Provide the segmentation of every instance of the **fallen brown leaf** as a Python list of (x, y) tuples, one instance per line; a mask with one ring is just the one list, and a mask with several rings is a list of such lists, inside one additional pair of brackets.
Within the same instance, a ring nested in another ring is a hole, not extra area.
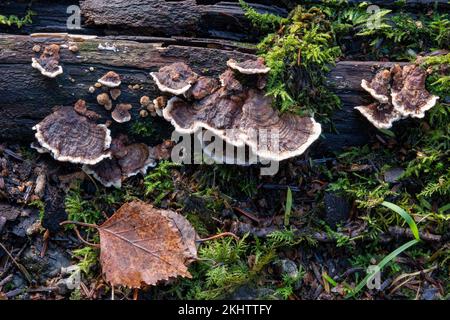
[(197, 257), (197, 251), (195, 241), (198, 237), (194, 229), (184, 217), (172, 211), (158, 209), (149, 204), (139, 201), (135, 201), (125, 204), (99, 228), (101, 249), (100, 258), (105, 279), (113, 285), (121, 285), (133, 288), (139, 288), (142, 284), (153, 285), (160, 281), (179, 276), (186, 277), (192, 277), (186, 266)]

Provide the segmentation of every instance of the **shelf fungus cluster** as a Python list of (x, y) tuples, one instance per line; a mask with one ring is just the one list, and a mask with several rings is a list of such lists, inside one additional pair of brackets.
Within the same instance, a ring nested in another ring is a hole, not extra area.
[(126, 136), (120, 136), (112, 141), (110, 150), (111, 154), (111, 158), (100, 162), (94, 165), (83, 165), (83, 171), (93, 176), (106, 187), (110, 187), (113, 186), (117, 188), (121, 187), (122, 180), (140, 173), (145, 174), (148, 168), (156, 166), (156, 161), (150, 153), (150, 149), (147, 145), (140, 143), (129, 144), (127, 140)]
[(166, 141), (154, 147), (150, 147), (142, 143), (134, 143), (130, 144), (126, 136), (122, 135), (112, 140), (111, 147), (111, 158), (102, 161), (94, 165), (83, 165), (83, 171), (91, 175), (106, 187), (112, 187), (121, 188), (122, 182), (126, 179), (140, 173), (145, 174), (149, 168), (154, 168), (159, 160), (166, 160), (170, 158), (170, 154), (173, 144), (171, 141)]
[(427, 76), (427, 72), (419, 66), (415, 64), (406, 65), (402, 67), (396, 63), (390, 70), (386, 69), (379, 71), (371, 81), (363, 79), (361, 85), (376, 101), (368, 105), (354, 107), (359, 111), (376, 127), (382, 129), (387, 129), (392, 127), (393, 122), (409, 117), (418, 118), (423, 118), (426, 111), (432, 108), (436, 103), (439, 97), (432, 95), (426, 90), (425, 83)]
[(176, 95), (169, 99), (166, 106), (162, 111), (162, 115), (166, 120), (171, 122), (177, 132), (181, 134), (193, 134), (204, 128), (214, 134), (215, 138), (236, 148), (249, 147), (249, 152), (264, 160), (279, 161), (302, 154), (321, 134), (321, 126), (312, 117), (303, 117), (287, 113), (281, 114), (272, 107), (272, 99), (262, 90), (266, 83), (265, 79), (270, 68), (266, 67), (262, 58), (240, 62), (229, 60), (227, 64), (229, 68), (218, 79), (197, 75), (190, 67), (183, 63), (176, 63), (166, 66), (151, 74), (160, 91)]
[(37, 141), (33, 143), (32, 147), (41, 153), (50, 153), (55, 160), (83, 165), (83, 169), (87, 174), (91, 174), (106, 187), (115, 187), (120, 188), (123, 180), (140, 173), (145, 174), (148, 168), (155, 166), (158, 160), (165, 159), (169, 157), (172, 146), (172, 142), (166, 142), (153, 148), (141, 143), (130, 143), (125, 135), (113, 139), (107, 125), (95, 123), (101, 117), (94, 112), (87, 109), (86, 104), (83, 100), (78, 100), (74, 107), (61, 107), (45, 118), (39, 123), (33, 127)]
[(98, 80), (99, 84), (109, 88), (109, 93), (105, 92), (101, 93), (97, 96), (97, 103), (105, 108), (106, 111), (111, 111), (112, 109), (111, 116), (114, 121), (118, 123), (124, 123), (130, 121), (132, 117), (130, 111), (133, 105), (124, 103), (119, 103), (113, 108), (113, 101), (117, 100), (121, 94), (121, 90), (118, 88), (121, 84), (121, 79), (120, 75), (113, 71), (109, 71)]
[(56, 44), (52, 44), (45, 47), (43, 52), (39, 58), (32, 57), (32, 67), (40, 71), (42, 75), (50, 78), (54, 78), (59, 75), (63, 73), (63, 68), (59, 64), (60, 56), (59, 54), (60, 50), (60, 46)]

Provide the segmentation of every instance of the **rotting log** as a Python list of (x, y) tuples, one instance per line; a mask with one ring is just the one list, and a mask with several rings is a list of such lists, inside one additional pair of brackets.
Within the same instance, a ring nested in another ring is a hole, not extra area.
[[(81, 29), (70, 31), (85, 34), (108, 35), (117, 35), (172, 36), (189, 36), (227, 39), (239, 41), (256, 41), (260, 35), (251, 25), (237, 1), (224, 1), (200, 4), (195, 0), (178, 0), (174, 1), (158, 0), (83, 0), (79, 1), (67, 0), (54, 1), (46, 0), (26, 1), (21, 0), (0, 2), (0, 12), (22, 16), (29, 8), (35, 12), (32, 25), (24, 27), (18, 31), (26, 33), (47, 32), (67, 32), (67, 20), (71, 14), (66, 12), (69, 5), (78, 5), (81, 9)], [(283, 16), (287, 15), (287, 10), (272, 4), (268, 5), (248, 2), (260, 13), (271, 13)], [(5, 27), (2, 31), (9, 31)]]
[[(240, 7), (237, 0), (100, 0), (33, 0), (5, 0), (0, 2), (0, 14), (23, 16), (29, 8), (36, 14), (33, 18), (33, 24), (19, 29), (0, 26), (0, 32), (19, 33), (26, 34), (40, 32), (75, 32), (85, 34), (108, 35), (175, 36), (190, 36), (256, 42), (259, 37), (258, 31), (253, 28)], [(250, 0), (246, 2), (258, 11), (276, 14), (285, 17), (290, 9), (297, 4), (317, 4), (319, 0), (300, 1), (296, 0), (282, 0), (278, 1), (264, 0)], [(447, 0), (408, 0), (401, 6), (409, 11), (424, 12), (428, 9), (432, 9), (436, 3), (439, 9), (449, 10), (450, 6)], [(78, 5), (81, 9), (81, 30), (67, 30), (67, 20), (71, 14), (67, 12), (67, 8), (72, 5)], [(400, 7), (396, 0), (373, 0), (370, 2), (383, 8)], [(353, 3), (359, 3), (363, 0), (349, 0)]]
[[(197, 72), (208, 75), (216, 76), (226, 68), (226, 61), (230, 58), (241, 60), (255, 57), (251, 53), (241, 52), (239, 46), (216, 40), (213, 46), (205, 45), (204, 41), (184, 39), (178, 43), (175, 39), (148, 38), (144, 41), (131, 41), (124, 38), (73, 36), (58, 34), (42, 34), (29, 36), (0, 35), (0, 101), (0, 140), (29, 141), (33, 138), (32, 127), (52, 111), (53, 107), (60, 105), (73, 105), (77, 99), (83, 99), (87, 101), (90, 108), (103, 116), (103, 120), (111, 119), (109, 113), (96, 103), (96, 96), (105, 89), (97, 89), (95, 93), (90, 93), (89, 89), (106, 71), (113, 70), (122, 76), (122, 94), (118, 101), (132, 104), (133, 121), (139, 119), (140, 97), (144, 95), (153, 98), (161, 94), (149, 74), (162, 66), (178, 61), (185, 61)], [(318, 145), (329, 150), (336, 150), (346, 146), (359, 145), (367, 142), (373, 129), (352, 107), (370, 101), (370, 97), (360, 88), (361, 78), (371, 78), (376, 70), (384, 66), (389, 66), (393, 63), (344, 61), (338, 63), (327, 77), (327, 86), (338, 94), (343, 103), (342, 109), (334, 113), (333, 122), (337, 132), (326, 130), (324, 136)], [(62, 44), (61, 58), (64, 74), (54, 79), (45, 78), (36, 70), (31, 67), (31, 57), (35, 54), (32, 50), (33, 46), (38, 44), (42, 46), (51, 43)], [(158, 128), (166, 128), (169, 133), (172, 127), (162, 119), (157, 119)], [(66, 48), (69, 44), (78, 46), (79, 51), (75, 54)], [(113, 129), (128, 130), (131, 122), (127, 125), (113, 126)], [(99, 45), (104, 47), (108, 46), (110, 50), (99, 49)], [(140, 89), (133, 89), (137, 84)], [(249, 50), (244, 46), (243, 51)]]

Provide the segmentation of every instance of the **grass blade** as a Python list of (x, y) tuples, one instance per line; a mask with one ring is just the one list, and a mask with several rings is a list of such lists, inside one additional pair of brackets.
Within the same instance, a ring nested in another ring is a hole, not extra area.
[(287, 192), (285, 210), (284, 221), (284, 225), (287, 226), (289, 225), (290, 216), (292, 207), (292, 192), (290, 188), (288, 186)]
[(420, 240), (420, 238), (418, 228), (414, 220), (413, 219), (405, 210), (398, 206), (392, 203), (384, 201), (380, 204), (392, 210), (400, 215), (408, 224), (416, 240)]
[[(382, 259), (378, 265), (377, 263), (378, 270), (381, 270), (385, 265), (391, 261), (401, 253), (406, 250), (421, 241), (418, 239), (414, 239), (404, 244), (400, 247), (395, 250)], [(374, 275), (370, 273), (368, 273), (365, 277), (355, 288), (347, 297), (348, 298), (352, 297), (358, 293), (367, 283), (369, 279)]]

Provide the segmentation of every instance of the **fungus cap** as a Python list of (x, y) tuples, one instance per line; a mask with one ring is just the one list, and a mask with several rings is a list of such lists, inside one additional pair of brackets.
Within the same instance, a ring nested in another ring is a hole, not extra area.
[(362, 80), (361, 85), (364, 89), (372, 95), (372, 97), (379, 101), (381, 103), (388, 103), (389, 101), (390, 86), (391, 78), (391, 73), (389, 69), (385, 69), (378, 72), (375, 76), (370, 82), (365, 79)]
[(226, 71), (219, 76), (220, 82), (222, 87), (226, 88), (226, 90), (235, 92), (239, 92), (243, 91), (243, 87), (241, 83), (236, 79), (234, 74), (232, 70), (228, 69)]
[(105, 187), (114, 187), (120, 189), (122, 185), (122, 173), (116, 159), (106, 159), (94, 165), (86, 165), (86, 164), (82, 166), (82, 170), (87, 174), (91, 175), (97, 180)]
[(178, 62), (167, 66), (160, 68), (158, 72), (151, 72), (150, 74), (157, 85), (160, 91), (170, 93), (176, 95), (181, 95), (188, 91), (191, 87), (193, 83), (197, 80), (198, 75), (194, 72), (193, 72), (189, 66), (182, 62)]
[(391, 95), (392, 97), (392, 103), (397, 111), (404, 117), (410, 116), (416, 118), (422, 118), (425, 116), (425, 112), (435, 106), (439, 97), (431, 94), (426, 90), (425, 83), (427, 75), (426, 71), (417, 65), (412, 65), (403, 67), (401, 76), (399, 75), (395, 78), (396, 82), (392, 85), (397, 89), (392, 91)]
[(103, 76), (99, 79), (98, 80), (99, 83), (106, 86), (106, 87), (113, 88), (120, 86), (121, 82), (121, 80), (120, 75), (113, 71), (109, 71)]
[(202, 99), (208, 95), (212, 94), (213, 92), (219, 88), (219, 84), (217, 80), (213, 78), (204, 76), (202, 76), (198, 78), (198, 79), (192, 87), (185, 93), (186, 97), (198, 100)]
[(102, 106), (107, 110), (111, 110), (112, 106), (112, 102), (108, 94), (106, 93), (102, 93), (98, 95), (96, 99), (98, 104)]
[(228, 60), (227, 62), (227, 66), (234, 70), (236, 70), (241, 73), (244, 74), (250, 75), (251, 74), (265, 74), (269, 72), (270, 68), (265, 65), (265, 63), (264, 58), (260, 57), (255, 60), (248, 60), (241, 62), (240, 63), (233, 59)]
[(374, 102), (366, 106), (360, 106), (354, 107), (377, 128), (382, 129), (387, 129), (391, 128), (394, 122), (402, 119), (402, 115), (397, 111), (393, 105), (389, 103), (383, 104), (378, 102)]
[(118, 104), (115, 108), (111, 115), (113, 119), (114, 120), (119, 123), (123, 123), (127, 122), (131, 120), (131, 115), (129, 111), (132, 107), (131, 104)]
[(272, 100), (259, 90), (249, 90), (245, 99), (235, 96), (225, 96), (222, 88), (206, 98), (191, 105), (182, 99), (175, 97), (169, 100), (167, 107), (163, 111), (164, 118), (173, 124), (177, 132), (188, 134), (193, 133), (202, 128), (209, 130), (229, 144), (238, 147), (247, 145), (252, 149), (253, 153), (265, 159), (279, 161), (302, 154), (321, 134), (321, 126), (313, 118), (287, 114), (280, 115), (278, 111), (272, 108)]
[(125, 147), (126, 155), (119, 159), (118, 163), (121, 169), (123, 178), (127, 178), (136, 175), (139, 173), (145, 174), (149, 167), (156, 167), (156, 162), (151, 156), (149, 148), (147, 145), (140, 143), (135, 143)]
[(111, 98), (116, 101), (121, 94), (121, 90), (118, 88), (112, 88), (110, 91)]
[(97, 124), (86, 117), (77, 113), (72, 107), (62, 107), (45, 118), (39, 123), (32, 128), (36, 131), (35, 136), (42, 147), (48, 150), (56, 160), (85, 164), (96, 164), (102, 160), (110, 157), (109, 149), (111, 141), (110, 131), (105, 125)]
[(41, 56), (37, 59), (33, 57), (32, 60), (32, 67), (40, 71), (42, 75), (50, 78), (54, 78), (59, 75), (63, 73), (63, 68), (59, 65), (60, 55), (59, 57), (60, 46), (56, 44), (51, 44), (45, 48)]

